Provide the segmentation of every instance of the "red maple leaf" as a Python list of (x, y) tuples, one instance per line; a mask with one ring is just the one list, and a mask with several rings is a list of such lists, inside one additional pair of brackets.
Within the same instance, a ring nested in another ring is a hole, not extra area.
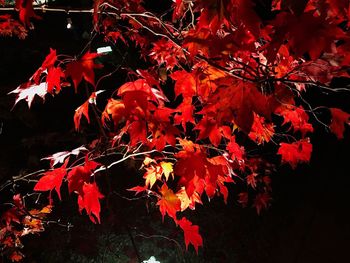
[[(13, 204), (14, 206), (5, 211), (1, 216), (1, 221), (4, 222), (2, 221), (6, 222), (6, 225), (10, 225), (12, 221), (13, 222), (20, 224), (21, 222), (21, 216), (25, 213), (23, 209), (25, 208), (20, 194), (17, 194), (13, 196)], [(0, 238), (1, 240), (1, 235)]]
[(127, 43), (121, 32), (115, 31), (111, 31), (106, 34), (105, 38), (106, 42), (107, 40), (111, 40), (116, 43), (118, 39), (122, 40), (126, 45)]
[(229, 2), (229, 0), (209, 0), (207, 1), (202, 1), (198, 7), (199, 8), (203, 7), (203, 12), (201, 12), (201, 16), (199, 17), (198, 28), (200, 29), (204, 27), (204, 28), (208, 28), (213, 32), (211, 33), (216, 34), (217, 31), (223, 24), (228, 25), (229, 23), (227, 11), (227, 6)]
[(147, 143), (147, 125), (146, 121), (142, 120), (137, 120), (126, 124), (128, 128), (128, 132), (130, 136), (130, 144), (131, 146), (135, 146), (136, 144), (141, 142), (143, 143)]
[(151, 144), (159, 149), (163, 149), (166, 143), (174, 144), (175, 142), (174, 135), (178, 134), (175, 127), (170, 129), (169, 122), (169, 116), (164, 118), (165, 114), (160, 111), (172, 112), (165, 108), (155, 109), (155, 104), (162, 105), (167, 99), (163, 93), (160, 90), (152, 88), (145, 79), (140, 79), (123, 84), (118, 90), (118, 95), (122, 97), (122, 102), (124, 106), (122, 108), (122, 104), (117, 103), (116, 108), (118, 117), (121, 112), (127, 120), (125, 126), (130, 136), (130, 144), (135, 145), (140, 142), (147, 143), (147, 138), (148, 124), (152, 126), (151, 114), (151, 110), (155, 112), (154, 114), (156, 123), (152, 123), (154, 127), (150, 127), (154, 135), (160, 132), (163, 135), (164, 128), (169, 128), (169, 135), (160, 138), (157, 134)]
[(274, 70), (276, 72), (276, 76), (277, 78), (281, 78), (292, 71), (297, 65), (298, 67), (298, 62), (294, 57), (290, 55), (288, 48), (286, 45), (281, 45), (278, 51), (276, 62), (277, 64)]
[(264, 192), (262, 193), (258, 193), (255, 198), (254, 201), (253, 205), (256, 209), (257, 213), (260, 214), (261, 210), (267, 208), (271, 200), (271, 197), (269, 193), (268, 192)]
[(308, 11), (312, 11), (316, 13), (320, 13), (322, 17), (323, 16), (332, 21), (336, 24), (340, 24), (340, 23), (348, 20), (348, 13), (347, 13), (350, 7), (350, 5), (349, 1), (345, 0), (325, 0), (321, 1), (317, 0), (310, 0), (308, 2), (304, 12)]
[(219, 80), (224, 79), (227, 77), (227, 73), (224, 71), (220, 69), (210, 65), (206, 62), (202, 61), (198, 63), (193, 67), (192, 75), (193, 74), (196, 80), (196, 86), (197, 94), (203, 102), (206, 102), (210, 97), (217, 89), (221, 84)]
[(121, 86), (119, 87), (118, 91), (118, 95), (121, 96), (125, 95), (125, 93), (129, 92), (133, 92), (137, 91), (146, 93), (152, 99), (154, 98), (151, 86), (149, 85), (146, 79), (137, 79), (137, 80), (130, 82), (125, 83)]
[(174, 67), (178, 65), (180, 59), (184, 59), (185, 57), (181, 47), (177, 46), (172, 42), (165, 39), (161, 39), (153, 43), (153, 47), (149, 56), (153, 59), (160, 65), (165, 64), (166, 69), (171, 71)]
[(148, 127), (152, 132), (153, 137), (150, 140), (150, 144), (151, 148), (155, 147), (158, 151), (162, 151), (165, 147), (166, 145), (170, 145), (175, 146), (176, 142), (176, 137), (180, 135), (180, 131), (169, 122), (158, 123), (156, 122), (154, 123), (149, 123)]
[(175, 156), (178, 160), (175, 165), (174, 170), (175, 175), (180, 176), (180, 185), (184, 185), (186, 192), (190, 198), (195, 191), (201, 195), (204, 189), (204, 179), (207, 173), (205, 164), (208, 162), (206, 154), (200, 146), (190, 141), (183, 140), (179, 142), (183, 145), (184, 150), (179, 152)]
[(195, 192), (201, 196), (204, 190), (209, 198), (213, 198), (217, 191), (225, 196), (224, 182), (232, 182), (228, 168), (227, 170), (228, 165), (227, 160), (221, 156), (214, 157), (210, 159), (207, 156), (205, 151), (202, 146), (199, 145), (187, 140), (180, 140), (183, 150), (178, 152), (175, 156), (178, 160), (175, 165), (174, 170), (174, 174), (180, 176), (179, 184), (185, 187), (186, 193), (190, 199)]
[(192, 225), (192, 222), (191, 222), (187, 219), (184, 217), (176, 221), (184, 232), (184, 237), (185, 241), (186, 249), (188, 249), (188, 245), (191, 244), (193, 245), (195, 249), (197, 254), (198, 254), (198, 248), (199, 246), (203, 246), (203, 241), (201, 236), (199, 233), (199, 227), (196, 225)]
[(293, 129), (296, 133), (296, 131), (300, 131), (303, 137), (304, 137), (306, 133), (313, 132), (313, 127), (309, 122), (308, 124), (309, 117), (305, 111), (302, 106), (298, 107), (290, 106), (281, 106), (280, 108), (276, 110), (276, 113), (282, 115), (284, 119), (283, 125), (284, 124), (290, 123), (291, 125), (290, 129)]
[(311, 157), (312, 149), (312, 145), (307, 138), (306, 139), (291, 143), (280, 143), (280, 147), (278, 150), (277, 154), (280, 154), (282, 157), (282, 162), (286, 162), (290, 164), (293, 169), (296, 168), (297, 164), (300, 163), (305, 162), (309, 162)]
[(134, 187), (126, 190), (131, 191), (137, 192), (134, 194), (136, 195), (140, 193), (148, 190), (148, 187), (144, 186), (138, 186)]
[[(160, 103), (164, 101), (168, 101), (168, 100), (160, 88), (159, 83), (159, 82), (155, 80), (152, 76), (152, 75), (147, 72), (138, 70), (139, 74), (145, 79), (138, 79), (132, 82), (128, 82), (122, 85), (118, 90), (118, 95), (123, 97), (123, 101), (125, 96), (129, 94), (143, 94), (140, 96), (146, 96), (147, 100), (150, 100), (155, 102), (159, 104)], [(155, 86), (159, 89), (152, 88), (152, 86)]]
[(136, 71), (138, 75), (145, 79), (150, 86), (157, 86), (155, 87), (160, 88), (160, 83), (156, 72), (154, 72), (146, 70), (138, 69)]
[(250, 138), (258, 144), (262, 144), (264, 142), (269, 142), (274, 134), (274, 127), (272, 123), (268, 123), (266, 122), (264, 117), (259, 116), (259, 115), (254, 113), (254, 121), (249, 134), (248, 135)]
[(81, 118), (83, 115), (87, 119), (88, 123), (90, 123), (89, 112), (88, 114), (89, 105), (92, 104), (96, 104), (96, 101), (97, 95), (104, 91), (99, 90), (101, 91), (93, 92), (92, 92), (88, 100), (85, 102), (75, 110), (74, 118), (74, 122), (76, 131), (79, 131)]
[(57, 60), (57, 53), (55, 49), (50, 48), (50, 52), (46, 57), (41, 66), (42, 69), (44, 70), (54, 66), (54, 65)]
[(251, 0), (230, 0), (231, 4), (230, 4), (229, 8), (231, 9), (227, 10), (230, 16), (230, 21), (234, 23), (234, 24), (238, 26), (242, 24), (243, 24), (243, 26), (242, 30), (249, 31), (253, 33), (253, 35), (258, 36), (261, 22), (259, 17), (255, 11), (254, 12), (255, 6), (255, 2)]
[[(100, 223), (100, 212), (101, 208), (99, 199), (105, 198), (104, 197), (100, 192), (96, 183), (95, 182), (93, 183), (84, 183), (83, 187), (82, 188), (82, 192), (79, 194), (78, 199), (79, 210), (81, 213), (83, 209), (85, 209), (91, 221), (94, 223)], [(96, 221), (97, 218), (97, 222)]]
[(200, 140), (205, 138), (209, 138), (210, 142), (216, 147), (220, 144), (222, 137), (229, 138), (231, 137), (231, 128), (228, 126), (223, 126), (219, 127), (216, 122), (215, 118), (208, 118), (206, 115), (196, 126), (193, 130), (200, 130), (197, 140)]
[(245, 154), (244, 147), (243, 147), (236, 143), (235, 136), (233, 136), (230, 138), (230, 142), (227, 144), (226, 148), (229, 152), (231, 155), (231, 159), (233, 160), (237, 160), (238, 162), (242, 162)]
[(340, 40), (345, 38), (344, 32), (337, 26), (326, 21), (324, 17), (316, 16), (311, 12), (304, 13), (299, 16), (284, 12), (282, 12), (277, 15), (274, 23), (275, 29), (275, 34), (273, 35), (270, 49), (275, 49), (275, 51), (269, 51), (268, 57), (270, 57), (271, 53), (275, 53), (285, 40), (288, 39), (288, 45), (290, 49), (294, 51), (296, 55), (300, 57), (308, 52), (312, 60), (317, 60), (324, 51), (328, 51), (336, 39)]
[(185, 98), (190, 98), (196, 94), (196, 81), (193, 75), (190, 73), (184, 70), (179, 70), (181, 71), (176, 71), (171, 74), (170, 77), (174, 80), (176, 81), (174, 91), (175, 89), (175, 94), (177, 97), (181, 95)]
[(195, 108), (192, 104), (192, 99), (186, 99), (173, 111), (177, 113), (174, 116), (174, 123), (175, 125), (179, 125), (181, 124), (184, 130), (185, 132), (186, 130), (186, 123), (190, 123), (195, 124), (194, 115), (193, 117), (193, 112)]
[(31, 79), (37, 84), (39, 84), (42, 73), (48, 70), (52, 67), (53, 67), (55, 63), (57, 60), (57, 54), (55, 49), (50, 48), (50, 52), (46, 57), (39, 69), (34, 73)]
[(31, 27), (31, 23), (30, 21), (32, 18), (37, 19), (41, 19), (41, 17), (35, 14), (33, 6), (33, 1), (35, 0), (16, 0), (16, 8), (19, 9), (19, 16), (20, 20), (25, 26), (30, 28)]
[(35, 191), (52, 191), (54, 188), (57, 193), (60, 200), (61, 200), (61, 195), (60, 190), (63, 178), (65, 177), (67, 173), (66, 166), (68, 162), (66, 161), (64, 165), (51, 171), (45, 172), (43, 177), (41, 177), (39, 181), (36, 184), (34, 188)]
[(128, 82), (122, 85), (118, 90), (118, 96), (121, 96), (125, 107), (126, 114), (131, 116), (134, 120), (137, 119), (142, 119), (148, 114), (148, 110), (150, 105), (150, 101), (154, 102), (157, 104), (161, 104), (165, 101), (167, 101), (167, 99), (163, 93), (163, 92), (157, 89), (152, 88), (148, 82), (144, 79), (138, 79), (132, 82)]
[(103, 67), (102, 64), (95, 64), (94, 60), (100, 55), (96, 53), (94, 53), (86, 52), (80, 59), (70, 62), (66, 67), (66, 76), (72, 78), (76, 93), (79, 85), (83, 78), (86, 81), (92, 85), (95, 86), (95, 76), (94, 69), (98, 69)]
[(201, 11), (201, 14), (198, 20), (197, 27), (199, 29), (206, 28), (210, 29), (211, 32), (214, 36), (218, 30), (224, 27), (230, 28), (231, 24), (236, 27), (240, 27), (246, 31), (250, 31), (257, 36), (259, 32), (260, 24), (261, 23), (259, 18), (254, 10), (254, 5), (253, 1), (249, 0), (209, 0), (205, 1), (202, 1), (198, 3), (196, 10)]
[(330, 126), (329, 126), (332, 132), (336, 135), (338, 139), (342, 139), (344, 137), (345, 125), (346, 124), (350, 124), (350, 114), (347, 113), (337, 108), (330, 108), (332, 119)]
[(59, 67), (50, 67), (46, 78), (47, 86), (47, 92), (52, 94), (56, 93), (56, 94), (60, 92), (61, 88), (61, 78), (64, 77), (64, 74), (61, 68)]
[(22, 23), (12, 18), (12, 16), (8, 14), (2, 14), (4, 15), (0, 15), (0, 35), (3, 36), (16, 36), (20, 39), (25, 39), (27, 35), (28, 31), (26, 29), (22, 24)]
[(229, 78), (224, 79), (220, 79), (221, 85), (208, 100), (207, 104), (200, 113), (205, 114), (212, 114), (215, 116), (217, 123), (233, 122), (235, 124), (242, 130), (247, 133), (249, 133), (254, 121), (254, 112), (267, 119), (270, 119), (272, 113), (278, 104), (278, 102), (270, 95), (266, 96), (259, 92), (255, 84), (241, 81)]
[(171, 123), (170, 118), (173, 111), (172, 109), (166, 107), (162, 107), (158, 106), (155, 110), (152, 110), (153, 114), (149, 116), (148, 124), (148, 128), (152, 134), (152, 138), (149, 139), (149, 145), (152, 149), (154, 146), (157, 150), (162, 151), (167, 144), (170, 145), (175, 146), (176, 142), (176, 137), (180, 135), (180, 131)]
[(81, 118), (82, 116), (86, 116), (85, 117), (88, 123), (90, 123), (89, 113), (88, 112), (89, 104), (89, 100), (88, 100), (85, 102), (75, 110), (74, 118), (74, 122), (76, 131), (79, 131)]
[(211, 32), (209, 29), (205, 28), (201, 28), (197, 30), (192, 29), (187, 33), (183, 46), (189, 51), (190, 57), (194, 58), (197, 54), (204, 55), (208, 55), (210, 46), (209, 48), (210, 41), (208, 41), (211, 36)]
[(254, 189), (255, 189), (257, 185), (257, 181), (256, 178), (258, 174), (254, 173), (250, 173), (252, 174), (247, 175), (246, 179), (247, 181), (247, 185), (249, 185)]
[(102, 164), (100, 164), (94, 161), (90, 161), (87, 156), (86, 156), (84, 165), (75, 167), (69, 172), (67, 176), (68, 182), (68, 189), (70, 193), (74, 191), (79, 192), (77, 193), (82, 193), (83, 184), (90, 181), (90, 177), (92, 174), (93, 170), (95, 170), (95, 169)]

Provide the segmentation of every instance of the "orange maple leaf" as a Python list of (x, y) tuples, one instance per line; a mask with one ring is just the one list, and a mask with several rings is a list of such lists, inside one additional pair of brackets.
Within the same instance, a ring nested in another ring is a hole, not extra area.
[(162, 215), (163, 221), (165, 214), (167, 214), (175, 220), (176, 220), (176, 212), (180, 211), (181, 209), (181, 203), (180, 199), (176, 196), (172, 190), (168, 188), (168, 186), (164, 183), (161, 188), (159, 192), (161, 193), (161, 197), (159, 201), (157, 203), (159, 206), (160, 211)]

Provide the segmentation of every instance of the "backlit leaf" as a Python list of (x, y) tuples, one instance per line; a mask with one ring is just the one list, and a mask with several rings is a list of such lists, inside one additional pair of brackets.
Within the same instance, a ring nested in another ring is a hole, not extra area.
[(167, 214), (175, 220), (176, 220), (176, 213), (181, 210), (181, 203), (180, 199), (176, 196), (172, 190), (168, 188), (168, 186), (164, 183), (160, 189), (161, 197), (157, 203), (158, 206), (162, 215), (163, 221), (165, 214)]
[(306, 140), (301, 140), (296, 142), (290, 143), (280, 143), (280, 148), (279, 148), (277, 153), (281, 155), (282, 157), (282, 162), (285, 162), (290, 164), (292, 168), (296, 168), (297, 164), (300, 163), (306, 163), (310, 161), (312, 150), (312, 145), (307, 138)]
[(195, 249), (197, 254), (198, 254), (198, 248), (201, 246), (203, 246), (203, 241), (201, 236), (199, 233), (199, 228), (197, 225), (193, 225), (189, 220), (184, 217), (177, 221), (177, 222), (181, 228), (184, 232), (185, 241), (186, 247), (186, 249), (188, 249), (188, 245), (191, 244), (193, 245)]
[(82, 188), (82, 193), (79, 194), (78, 199), (78, 203), (80, 212), (84, 209), (85, 209), (90, 219), (93, 223), (100, 223), (100, 212), (101, 208), (100, 203), (100, 199), (104, 198), (104, 197), (100, 192), (98, 188), (96, 183), (95, 182), (93, 183), (84, 183), (84, 184)]

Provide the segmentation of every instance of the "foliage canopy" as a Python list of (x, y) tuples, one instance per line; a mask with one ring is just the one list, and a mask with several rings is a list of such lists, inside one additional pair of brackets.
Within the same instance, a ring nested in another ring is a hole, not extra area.
[[(164, 1), (164, 8), (153, 9), (147, 0), (95, 0), (91, 10), (94, 29), (89, 43), (99, 34), (111, 45), (135, 46), (142, 62), (136, 69), (122, 63), (108, 73), (97, 60), (106, 55), (89, 49), (89, 45), (76, 57), (61, 54), (53, 47), (42, 64), (29, 80), (12, 91), (16, 96), (15, 105), (23, 100), (31, 107), (33, 103), (48, 96), (60, 96), (62, 89), (74, 89), (76, 93), (87, 93), (86, 101), (77, 107), (72, 117), (76, 131), (84, 134), (84, 128), (91, 123), (96, 124), (95, 138), (88, 144), (72, 150), (55, 153), (45, 158), (50, 161), (50, 168), (38, 174), (25, 175), (3, 185), (2, 189), (24, 180), (34, 181), (33, 190), (40, 193), (41, 207), (33, 209), (25, 206), (20, 192), (13, 196), (12, 206), (2, 216), (0, 237), (6, 255), (14, 262), (23, 258), (17, 243), (23, 235), (43, 231), (48, 216), (61, 195), (61, 186), (67, 184), (69, 193), (76, 196), (80, 213), (86, 213), (93, 223), (101, 223), (101, 208), (112, 191), (99, 185), (110, 168), (129, 159), (143, 159), (138, 163), (144, 173), (139, 184), (128, 189), (145, 198), (155, 199), (162, 217), (169, 217), (183, 230), (186, 248), (191, 244), (197, 251), (204, 244), (198, 226), (183, 216), (183, 212), (202, 204), (203, 199), (221, 196), (226, 203), (232, 184), (236, 184), (240, 190), (234, 194), (241, 205), (254, 207), (258, 213), (269, 206), (271, 198), (271, 174), (280, 162), (294, 169), (301, 163), (309, 163), (312, 151), (310, 136), (316, 127), (328, 128), (339, 140), (343, 138), (350, 115), (341, 109), (326, 105), (312, 106), (303, 96), (311, 89), (320, 92), (347, 92), (348, 88), (331, 85), (334, 78), (349, 78), (350, 50), (350, 5), (348, 0), (306, 0), (300, 1), (278, 0), (269, 1), (239, 0), (186, 0)], [(8, 15), (0, 15), (0, 35), (25, 38), (36, 19), (41, 19), (31, 0), (17, 0), (18, 19)], [(114, 74), (125, 76), (125, 83), (117, 87), (102, 86), (102, 80)], [(265, 156), (266, 146), (274, 152), (274, 158)], [(324, 112), (331, 114), (330, 122), (319, 117)], [(98, 98), (103, 91), (109, 98), (104, 101)], [(96, 78), (96, 72), (103, 72), (102, 77)]]

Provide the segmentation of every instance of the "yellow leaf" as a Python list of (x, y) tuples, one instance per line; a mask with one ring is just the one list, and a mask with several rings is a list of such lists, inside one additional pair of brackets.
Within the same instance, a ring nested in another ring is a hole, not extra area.
[(191, 202), (191, 200), (189, 199), (187, 194), (185, 190), (185, 187), (182, 187), (176, 194), (176, 196), (180, 199), (181, 203), (181, 212), (185, 210), (190, 206)]
[(203, 204), (202, 203), (201, 198), (197, 192), (194, 192), (191, 197), (192, 198), (189, 198), (186, 192), (185, 187), (182, 187), (176, 194), (176, 196), (180, 199), (181, 203), (181, 212), (189, 208), (193, 210), (195, 209), (195, 203)]
[(45, 206), (45, 207), (41, 209), (40, 213), (47, 214), (51, 213), (52, 209), (52, 205), (49, 205)]
[(169, 175), (172, 174), (173, 176), (173, 164), (169, 162), (161, 162), (160, 165), (162, 169), (162, 171), (166, 179), (166, 181), (168, 181)]
[(146, 183), (145, 181), (146, 186), (152, 188), (152, 187), (156, 181), (157, 177), (156, 176), (156, 171), (154, 167), (150, 167), (152, 168), (146, 168), (147, 171), (146, 172), (143, 177), (145, 180), (146, 178)]
[(157, 162), (153, 159), (146, 156), (143, 162), (144, 167), (145, 166), (149, 166), (151, 163), (155, 163)]

